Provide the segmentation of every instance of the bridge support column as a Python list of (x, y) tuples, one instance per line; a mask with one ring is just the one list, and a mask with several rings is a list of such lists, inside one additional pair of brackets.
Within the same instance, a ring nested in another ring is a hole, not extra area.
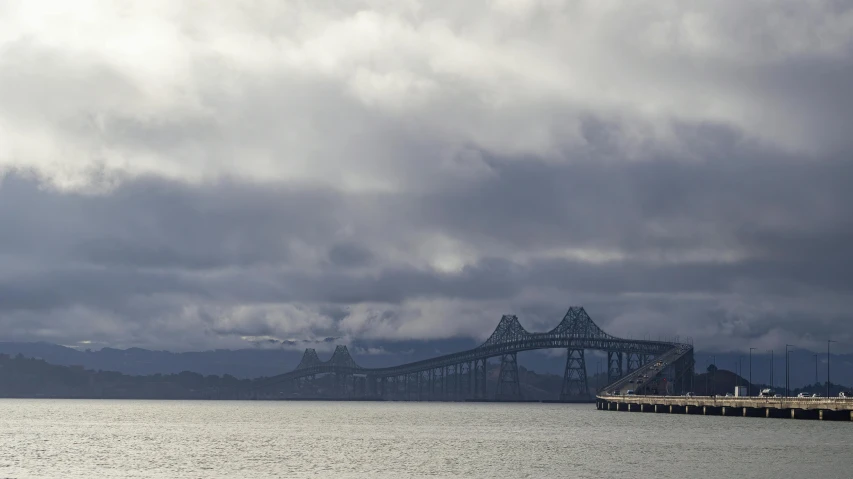
[(519, 400), (522, 398), (519, 380), (517, 362), (517, 353), (502, 354), (501, 361), (501, 366), (499, 374), (498, 383), (495, 398), (498, 400)]
[(441, 370), (442, 372), (441, 392), (441, 396), (442, 400), (446, 400), (448, 396), (448, 366), (443, 366)]
[(476, 362), (468, 361), (468, 382), (467, 391), (469, 398), (478, 399), (477, 392)]
[(638, 369), (641, 365), (640, 356), (638, 353), (631, 352), (627, 354), (627, 373), (629, 374)]
[(335, 373), (334, 376), (335, 384), (335, 388), (334, 394), (338, 397), (345, 397), (347, 394), (347, 377), (345, 374)]
[(460, 389), (461, 381), (461, 364), (454, 364), (454, 387), (453, 385), (454, 392), (454, 398), (457, 400), (461, 398), (461, 393)]
[(800, 419), (815, 420), (820, 418), (819, 410), (807, 409), (801, 409), (796, 411), (796, 419)]
[(559, 400), (581, 399), (589, 399), (589, 390), (585, 362), (584, 349), (567, 349), (567, 358), (562, 387)]
[(418, 373), (420, 380), (419, 394), (418, 401), (429, 400), (429, 394), (432, 381), (431, 380), (431, 371), (422, 371)]
[(692, 391), (693, 387), (693, 380), (695, 373), (694, 369), (695, 365), (692, 349), (688, 354), (679, 359), (673, 366), (674, 376), (674, 390), (675, 394), (680, 395), (686, 391)]
[(607, 351), (608, 359), (608, 384), (612, 384), (622, 377), (623, 373), (623, 353), (616, 351)]
[(474, 360), (474, 369), (472, 370), (473, 376), (473, 397), (476, 399), (486, 399), (487, 367), (487, 359), (482, 359)]

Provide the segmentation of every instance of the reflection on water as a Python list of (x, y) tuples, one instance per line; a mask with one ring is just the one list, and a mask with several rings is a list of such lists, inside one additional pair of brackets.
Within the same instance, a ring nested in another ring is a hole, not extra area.
[(853, 423), (623, 413), (596, 411), (593, 405), (434, 403), (117, 401), (53, 400), (0, 400), (0, 477), (144, 477), (148, 478), (209, 477), (259, 478), (268, 477), (393, 478), (425, 477), (590, 478), (645, 477), (663, 478), (782, 477), (850, 478), (853, 465)]

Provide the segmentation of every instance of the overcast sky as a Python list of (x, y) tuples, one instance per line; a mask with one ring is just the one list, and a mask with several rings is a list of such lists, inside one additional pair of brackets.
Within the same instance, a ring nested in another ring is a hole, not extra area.
[(822, 349), (831, 336), (840, 350), (853, 350), (853, 6), (848, 0), (538, 0), (153, 1), (135, 2), (6, 0), (0, 11), (0, 339), (182, 350), (246, 347), (256, 338), (387, 341), (488, 336), (503, 313), (515, 313), (529, 330), (551, 329), (570, 305), (583, 305), (597, 323), (614, 336), (691, 336), (698, 348), (721, 351), (794, 345)]

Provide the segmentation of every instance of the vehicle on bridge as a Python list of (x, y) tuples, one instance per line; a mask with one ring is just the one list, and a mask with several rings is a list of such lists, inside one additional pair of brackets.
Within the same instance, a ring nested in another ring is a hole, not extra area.
[(765, 388), (760, 391), (758, 396), (761, 397), (773, 397), (775, 396), (775, 392), (771, 389), (769, 388)]

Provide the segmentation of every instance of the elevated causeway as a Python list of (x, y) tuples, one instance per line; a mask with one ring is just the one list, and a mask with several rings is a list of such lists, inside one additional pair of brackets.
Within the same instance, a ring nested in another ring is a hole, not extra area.
[[(554, 399), (565, 403), (591, 400), (585, 357), (585, 350), (605, 351), (607, 358), (608, 391), (622, 390), (683, 392), (693, 375), (694, 361), (692, 345), (687, 343), (619, 338), (603, 331), (589, 316), (582, 306), (570, 307), (558, 325), (549, 331), (531, 332), (526, 330), (515, 315), (504, 315), (491, 335), (481, 344), (475, 348), (394, 366), (377, 368), (363, 367), (356, 363), (345, 345), (338, 345), (330, 359), (322, 361), (313, 347), (306, 349), (300, 362), (293, 370), (252, 384), (249, 391), (236, 389), (222, 393), (220, 398), (232, 394), (236, 397), (286, 398), (291, 397), (364, 398), (428, 401), (492, 400), (505, 401), (524, 401), (518, 372), (517, 353), (542, 349), (565, 349), (566, 363), (560, 395)], [(493, 358), (501, 358), (496, 384), (489, 392), (489, 361)]]
[(659, 396), (632, 395), (628, 396), (600, 395), (596, 399), (597, 409), (611, 411), (730, 416), (803, 419), (853, 421), (853, 398), (777, 398), (751, 397)]

